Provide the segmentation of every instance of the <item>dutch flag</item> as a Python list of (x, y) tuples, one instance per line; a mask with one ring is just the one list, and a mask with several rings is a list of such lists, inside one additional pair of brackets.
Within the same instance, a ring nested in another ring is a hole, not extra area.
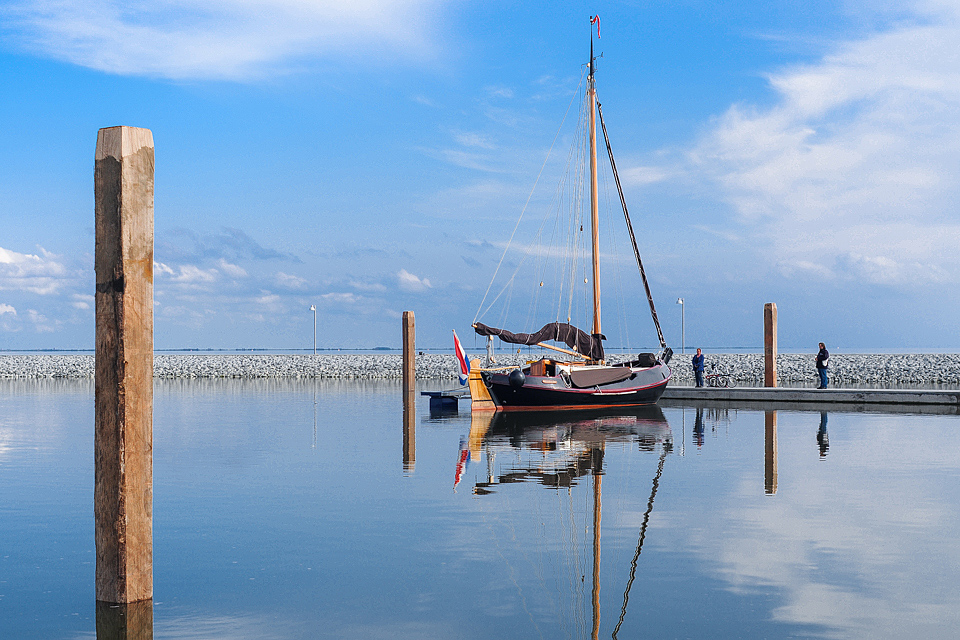
[(470, 367), (464, 350), (454, 329), (453, 333), (455, 353), (459, 364), (459, 380), (461, 385), (466, 385), (469, 377)]

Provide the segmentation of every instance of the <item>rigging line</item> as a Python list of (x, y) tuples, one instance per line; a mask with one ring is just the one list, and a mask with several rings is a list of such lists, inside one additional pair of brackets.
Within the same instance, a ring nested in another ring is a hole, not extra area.
[[(545, 278), (546, 268), (552, 250), (558, 248), (557, 241), (557, 227), (562, 209), (564, 188), (569, 179), (570, 158), (573, 150), (567, 154), (567, 161), (553, 197), (550, 207), (545, 210), (542, 220), (535, 236), (536, 253), (536, 265), (534, 270), (537, 281), (542, 282)], [(528, 309), (526, 323), (528, 326), (539, 307), (540, 300), (543, 296), (538, 285), (536, 294), (532, 299)], [(553, 219), (553, 224), (549, 242), (545, 246), (544, 235), (547, 225), (547, 221)]]
[(662, 349), (666, 349), (666, 345), (660, 325), (646, 275), (642, 263), (621, 185), (616, 167), (611, 145), (607, 133), (599, 101), (597, 107), (600, 118), (600, 122), (609, 156), (611, 167), (618, 190), (628, 230), (644, 287), (647, 295), (652, 317)]
[[(583, 241), (583, 205), (586, 176), (586, 165), (588, 153), (586, 131), (587, 109), (589, 105), (586, 96), (583, 101), (577, 128), (579, 157), (576, 190), (571, 201), (571, 220), (573, 224), (573, 231), (570, 235), (570, 249), (574, 257), (570, 265), (570, 285), (568, 293), (567, 321), (572, 323), (573, 307), (576, 294), (580, 287), (575, 286), (578, 274), (578, 267), (583, 261), (584, 246)], [(580, 324), (579, 318), (576, 323)]]
[[(583, 126), (587, 101), (585, 94), (581, 94), (581, 98), (576, 128), (568, 157), (567, 175), (570, 179), (570, 186), (564, 207), (568, 212), (566, 218), (568, 226), (566, 232), (564, 249), (571, 258), (565, 267), (570, 270), (569, 275), (570, 284), (567, 295), (573, 295), (573, 284), (576, 274), (576, 267), (579, 257), (576, 251), (579, 242), (578, 238), (579, 214), (578, 204), (581, 198), (583, 179)], [(558, 262), (557, 267), (558, 278), (561, 282), (561, 289), (557, 298), (557, 309), (556, 314), (558, 321), (561, 317), (561, 311), (564, 297), (563, 286), (566, 282), (568, 277), (562, 262)], [(570, 161), (575, 159), (574, 170), (570, 175)], [(570, 322), (569, 308), (566, 322)]]
[(662, 451), (659, 462), (657, 472), (653, 481), (651, 493), (643, 519), (640, 531), (637, 549), (631, 564), (630, 576), (625, 590), (623, 603), (619, 620), (612, 634), (613, 640), (617, 640), (617, 634), (624, 620), (628, 603), (630, 590), (635, 577), (638, 560), (641, 553), (650, 516), (662, 473), (667, 452), (667, 447), (662, 444)]
[[(563, 298), (564, 272), (564, 258), (569, 258), (569, 246), (572, 228), (563, 229), (561, 224), (565, 221), (571, 225), (571, 215), (565, 212), (570, 200), (570, 195), (576, 189), (577, 179), (576, 172), (571, 173), (571, 167), (580, 167), (573, 163), (578, 142), (579, 126), (575, 129), (573, 141), (568, 150), (563, 172), (554, 197), (556, 206), (554, 220), (553, 232), (550, 246), (567, 253), (560, 253), (553, 262), (553, 272), (554, 282), (560, 283), (556, 292), (557, 306), (555, 319), (560, 321), (560, 310)], [(581, 97), (580, 107), (578, 113), (578, 125), (582, 118), (583, 102), (582, 94), (578, 93)]]
[(558, 194), (554, 242), (556, 247), (562, 247), (564, 260), (559, 257), (554, 264), (554, 278), (558, 284), (556, 294), (556, 308), (554, 314), (556, 320), (560, 321), (566, 281), (565, 267), (571, 262), (576, 260), (576, 256), (571, 252), (575, 242), (573, 234), (574, 226), (574, 210), (572, 204), (575, 200), (578, 187), (580, 163), (576, 155), (579, 142), (579, 123), (582, 117), (583, 102), (581, 98), (581, 104), (578, 116), (578, 125), (568, 152), (566, 165), (564, 170), (563, 191)]
[[(495, 279), (501, 265), (508, 251), (528, 205), (530, 201), (549, 158), (553, 148), (560, 134), (570, 108), (579, 93), (579, 84), (578, 90), (574, 95), (569, 104), (556, 134), (553, 140), (533, 186), (530, 192), (515, 226), (489, 284), (473, 321), (475, 323), (479, 317), (485, 300)], [(581, 72), (580, 85), (583, 81), (583, 72)]]
[[(610, 245), (612, 248), (614, 269), (617, 288), (617, 294), (616, 298), (620, 330), (621, 350), (629, 349), (631, 345), (629, 323), (627, 316), (627, 305), (628, 299), (625, 293), (623, 273), (623, 263), (620, 258), (619, 248), (622, 244), (612, 237)], [(613, 209), (609, 201), (609, 186), (607, 174), (604, 173), (605, 198), (607, 207), (606, 212), (612, 226)]]
[[(572, 535), (568, 538), (566, 528), (566, 518), (562, 496), (561, 487), (556, 488), (558, 527), (559, 533), (558, 537), (561, 541), (562, 554), (558, 560), (557, 567), (557, 578), (556, 585), (558, 602), (565, 602), (563, 588), (569, 589), (571, 605), (568, 610), (579, 611), (576, 602), (576, 588), (579, 583), (578, 574), (574, 575), (576, 553)], [(561, 617), (562, 625), (560, 630), (565, 630), (567, 623), (566, 617)], [(575, 619), (573, 626), (578, 630), (576, 637), (581, 637), (580, 628)], [(573, 637), (568, 632), (566, 637)]]
[[(609, 251), (610, 259), (608, 266), (612, 270), (617, 287), (615, 296), (617, 315), (617, 320), (619, 329), (618, 334), (621, 351), (623, 346), (624, 334), (624, 302), (618, 244), (612, 233), (606, 233), (601, 240), (602, 247)], [(612, 208), (610, 204), (608, 175), (604, 172), (598, 172), (600, 180), (600, 193), (604, 204), (600, 208), (601, 222), (604, 228), (612, 229)]]
[[(477, 318), (486, 315), (502, 295), (509, 289), (510, 292), (507, 297), (508, 305), (512, 302), (512, 295), (515, 279), (531, 254), (529, 251), (525, 251), (516, 268), (507, 282), (494, 299), (482, 312), (478, 311)], [(508, 315), (508, 308), (500, 314), (501, 325)], [(496, 273), (488, 286), (487, 293), (483, 296), (485, 300), (496, 277)], [(503, 256), (501, 258), (501, 264), (511, 244), (508, 243)], [(497, 268), (499, 271), (500, 263)], [(513, 237), (511, 235), (511, 243)], [(481, 301), (481, 309), (483, 303)]]

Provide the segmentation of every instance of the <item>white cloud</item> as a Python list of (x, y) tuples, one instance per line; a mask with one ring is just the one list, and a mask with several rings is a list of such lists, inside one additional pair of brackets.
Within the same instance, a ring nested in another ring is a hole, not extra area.
[(621, 173), (624, 184), (642, 186), (662, 182), (673, 176), (674, 172), (663, 167), (643, 166), (625, 168)]
[(181, 265), (176, 272), (171, 268), (166, 265), (159, 263), (154, 263), (159, 267), (156, 272), (168, 277), (172, 282), (191, 285), (206, 284), (212, 283), (218, 280), (219, 272), (215, 269), (202, 269), (195, 265)]
[(496, 145), (486, 136), (482, 134), (474, 132), (461, 132), (455, 134), (454, 137), (457, 142), (463, 146), (474, 147), (485, 149), (495, 149)]
[(30, 254), (23, 254), (0, 247), (0, 290), (6, 290), (25, 291), (40, 295), (49, 295), (58, 293), (68, 275), (67, 271), (62, 264), (57, 261), (55, 256), (40, 248), (41, 256)]
[(6, 304), (0, 303), (0, 315), (10, 314), (15, 316), (17, 314), (16, 310), (13, 306)]
[(346, 3), (327, 0), (163, 0), (145, 1), (95, 0), (13, 0), (0, 13), (8, 29), (6, 38), (37, 54), (111, 73), (183, 79), (188, 78), (242, 79), (263, 76), (290, 68), (309, 56), (350, 56), (353, 50), (378, 61), (419, 60), (433, 55), (432, 32), (442, 3), (438, 0), (358, 0)]
[(93, 308), (95, 301), (95, 296), (88, 294), (72, 294), (70, 298), (74, 301), (70, 304), (75, 308), (81, 310), (87, 310)]
[(320, 297), (326, 301), (345, 304), (356, 304), (361, 298), (350, 292), (342, 293), (333, 292), (331, 293), (324, 294)]
[(255, 298), (255, 303), (275, 309), (280, 308), (281, 299), (279, 295), (264, 291), (261, 295)]
[(499, 87), (493, 86), (491, 87), (487, 87), (487, 92), (490, 97), (497, 98), (503, 98), (510, 99), (514, 97), (514, 91), (507, 87)]
[(220, 270), (227, 275), (236, 278), (243, 278), (248, 276), (247, 272), (240, 266), (232, 264), (221, 258), (217, 264)]
[(955, 203), (960, 195), (960, 90), (960, 24), (956, 6), (945, 12), (943, 5), (920, 26), (901, 27), (858, 41), (840, 45), (817, 63), (785, 69), (768, 77), (778, 101), (766, 110), (738, 104), (729, 109), (689, 155), (692, 167), (718, 186), (742, 223), (756, 233), (759, 246), (768, 247), (789, 276), (816, 262), (834, 276), (886, 284), (935, 283), (960, 280), (960, 261), (954, 248), (960, 244), (960, 217)]
[(33, 309), (27, 309), (27, 318), (34, 326), (35, 330), (39, 333), (52, 333), (56, 330), (45, 315)]
[(287, 274), (283, 272), (277, 272), (275, 275), (276, 281), (279, 286), (289, 289), (303, 289), (307, 284), (307, 280), (298, 276)]
[(384, 292), (388, 289), (383, 284), (374, 282), (375, 283), (362, 282), (354, 280), (349, 282), (348, 285), (353, 288), (360, 291), (375, 292)]
[(404, 291), (416, 293), (425, 291), (432, 286), (427, 278), (421, 279), (413, 274), (408, 272), (404, 269), (401, 269), (397, 276), (399, 287)]

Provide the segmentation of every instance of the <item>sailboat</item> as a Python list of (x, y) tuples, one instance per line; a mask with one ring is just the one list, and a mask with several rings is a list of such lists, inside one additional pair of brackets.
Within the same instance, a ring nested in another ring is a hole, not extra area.
[[(499, 369), (472, 367), (470, 386), (474, 410), (544, 410), (585, 409), (656, 404), (672, 376), (668, 364), (673, 353), (664, 340), (636, 241), (595, 87), (595, 61), (593, 46), (593, 31), (591, 27), (590, 55), (585, 98), (587, 102), (587, 134), (589, 141), (589, 181), (592, 281), (592, 327), (589, 333), (566, 322), (556, 321), (548, 323), (534, 333), (516, 333), (475, 321), (472, 325), (477, 335), (495, 337), (506, 343), (536, 346), (560, 353), (556, 358), (541, 358), (522, 367)], [(660, 353), (640, 353), (636, 358), (617, 364), (608, 364), (604, 354), (600, 307), (600, 258), (597, 163), (597, 124), (598, 116), (634, 254), (661, 346)], [(551, 345), (547, 341), (564, 343), (568, 349)]]

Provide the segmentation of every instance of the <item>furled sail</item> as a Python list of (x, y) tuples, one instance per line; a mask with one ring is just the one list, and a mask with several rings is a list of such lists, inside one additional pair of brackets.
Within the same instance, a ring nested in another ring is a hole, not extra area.
[(491, 327), (478, 322), (473, 325), (476, 333), (482, 336), (496, 336), (505, 342), (516, 344), (533, 345), (546, 340), (550, 340), (562, 342), (587, 358), (597, 361), (605, 359), (602, 341), (606, 339), (602, 334), (589, 334), (567, 323), (554, 322), (546, 325), (534, 333), (515, 333), (502, 329)]

